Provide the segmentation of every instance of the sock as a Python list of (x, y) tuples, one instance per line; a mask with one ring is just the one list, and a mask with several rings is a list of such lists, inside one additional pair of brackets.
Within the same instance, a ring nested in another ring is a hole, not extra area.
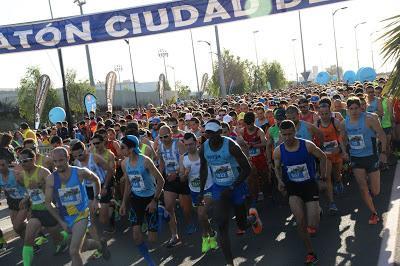
[(66, 241), (68, 239), (69, 235), (66, 231), (65, 231), (64, 230), (60, 232), (61, 236), (63, 237), (63, 241)]
[(33, 256), (33, 247), (31, 246), (25, 246), (24, 244), (23, 249), (23, 253), (22, 251), (23, 259), (23, 265), (26, 266), (30, 266), (32, 264)]
[(141, 244), (137, 246), (138, 249), (140, 254), (141, 254), (149, 266), (155, 266), (155, 264), (151, 257), (150, 256), (148, 249), (148, 248), (144, 242), (141, 243)]

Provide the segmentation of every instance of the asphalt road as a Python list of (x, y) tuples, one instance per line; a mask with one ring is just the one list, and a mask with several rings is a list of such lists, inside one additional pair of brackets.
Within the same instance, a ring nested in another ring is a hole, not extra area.
[[(362, 266), (377, 265), (379, 256), (382, 236), (387, 233), (383, 231), (382, 222), (377, 225), (368, 225), (369, 214), (361, 199), (354, 179), (342, 195), (336, 199), (340, 213), (336, 216), (323, 215), (318, 234), (312, 241), (320, 261), (319, 265), (345, 265)], [(236, 265), (304, 265), (305, 249), (296, 232), (296, 228), (293, 224), (294, 220), (287, 205), (270, 202), (261, 202), (258, 207), (264, 226), (263, 234), (255, 235), (249, 230), (244, 236), (235, 236), (236, 225), (233, 219), (231, 225), (231, 235), (232, 247)], [(171, 266), (178, 265), (203, 265), (208, 266), (225, 265), (221, 250), (214, 251), (205, 255), (201, 255), (201, 238), (199, 233), (189, 236), (182, 234), (182, 243), (170, 250), (164, 246), (169, 237), (165, 229), (157, 244), (151, 246), (151, 254), (158, 264)], [(145, 265), (135, 248), (129, 227), (125, 223), (120, 223), (116, 234), (108, 241), (112, 255), (110, 261), (99, 260), (88, 262), (89, 265)], [(378, 211), (384, 218), (388, 208), (395, 167), (382, 174), (381, 183), (381, 194), (375, 200)], [(34, 258), (34, 265), (48, 266), (53, 265), (71, 265), (68, 253), (56, 257), (52, 255), (53, 246), (49, 241)], [(0, 255), (0, 265), (21, 265), (22, 244), (19, 239), (9, 244), (9, 249), (4, 253)], [(83, 253), (85, 261), (90, 256), (91, 252)], [(321, 206), (326, 210), (326, 203), (322, 202)]]

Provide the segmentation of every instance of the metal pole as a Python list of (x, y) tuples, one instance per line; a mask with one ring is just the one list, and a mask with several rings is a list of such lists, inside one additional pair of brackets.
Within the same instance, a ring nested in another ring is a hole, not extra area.
[(299, 20), (300, 33), (301, 43), (302, 52), (303, 62), (303, 74), (304, 82), (307, 82), (308, 78), (307, 76), (307, 80), (305, 77), (306, 73), (306, 64), (304, 50), (303, 38), (302, 29), (301, 14), (299, 10), (298, 14)]
[(357, 34), (357, 30), (358, 26), (359, 26), (366, 23), (367, 22), (363, 22), (359, 23), (354, 26), (355, 38), (356, 51), (357, 63), (357, 68), (358, 66), (357, 70), (358, 69), (360, 68), (359, 61), (359, 52), (358, 45)]
[(337, 48), (336, 30), (335, 27), (335, 15), (339, 10), (343, 10), (348, 8), (347, 7), (343, 7), (336, 10), (332, 13), (333, 28), (334, 38), (335, 51), (336, 59), (336, 70), (338, 81), (340, 82), (339, 67), (338, 53)]
[(168, 81), (168, 77), (166, 65), (165, 56), (163, 58), (164, 68), (166, 79), (167, 83)]
[(375, 69), (375, 64), (374, 55), (373, 46), (372, 35), (376, 33), (378, 33), (378, 31), (376, 31), (370, 34), (371, 44), (371, 57), (373, 69)]
[(294, 43), (297, 39), (292, 39), (293, 44), (292, 48), (293, 46), (293, 52), (294, 60), (296, 75), (296, 80), (297, 84), (299, 83), (298, 74), (297, 63), (295, 50)]
[(221, 52), (219, 39), (218, 26), (216, 25), (214, 26), (215, 30), (216, 44), (217, 48), (218, 60), (218, 68), (219, 76), (220, 90), (220, 94), (222, 98), (226, 98), (226, 88), (224, 74), (224, 70), (223, 65)]
[(131, 49), (129, 40), (125, 39), (125, 43), (126, 42), (128, 46), (130, 59), (131, 71), (133, 83), (134, 93), (135, 97), (135, 101), (136, 107), (138, 107), (137, 92), (136, 88), (134, 72), (133, 67), (133, 63)]
[[(88, 45), (85, 45), (86, 56), (88, 68), (89, 77), (90, 85), (93, 87), (95, 87), (95, 84), (93, 74), (91, 59), (90, 53)], [(80, 9), (80, 14), (83, 15), (84, 15), (82, 5), (82, 3), (78, 2), (77, 2)]]
[(197, 67), (195, 52), (194, 46), (193, 39), (192, 31), (190, 30), (191, 41), (192, 45), (192, 50), (194, 63), (195, 71), (197, 86), (198, 94), (200, 94), (200, 89), (198, 76)]
[[(60, 69), (62, 80), (62, 88), (64, 101), (64, 105), (66, 114), (66, 118), (68, 123), (68, 129), (70, 138), (74, 138), (73, 123), (72, 117), (71, 115), (69, 103), (68, 92), (66, 87), (66, 83), (64, 67), (63, 62), (62, 52), (60, 48), (57, 49), (57, 50), (60, 67)], [(51, 4), (51, 0), (48, 0), (49, 7), (52, 20), (53, 18), (54, 20), (53, 13)]]
[(258, 53), (257, 48), (256, 37), (256, 33), (260, 32), (257, 30), (255, 31), (253, 31), (254, 43), (255, 52), (256, 58), (256, 63), (257, 67), (259, 66)]

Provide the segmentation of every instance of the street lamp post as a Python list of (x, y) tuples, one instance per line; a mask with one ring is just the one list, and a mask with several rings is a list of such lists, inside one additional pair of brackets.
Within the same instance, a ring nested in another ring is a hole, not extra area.
[[(88, 68), (90, 85), (93, 87), (95, 86), (95, 84), (93, 74), (92, 65), (91, 60), (90, 53), (88, 45), (85, 45), (86, 56)], [(86, 4), (86, 0), (74, 0), (74, 4), (75, 3), (79, 6), (80, 10), (80, 14), (83, 15), (84, 15), (82, 6), (85, 4)]]
[(227, 94), (225, 82), (224, 72), (223, 59), (222, 61), (221, 49), (219, 40), (219, 36), (218, 25), (215, 25), (214, 27), (215, 33), (216, 43), (218, 58), (218, 69), (220, 88), (220, 95), (222, 98), (226, 98)]
[(296, 75), (296, 80), (297, 84), (299, 83), (298, 74), (297, 63), (295, 50), (294, 46), (294, 42), (298, 39), (293, 38), (292, 40), (293, 46), (293, 54), (295, 67)]
[(310, 72), (307, 72), (306, 67), (305, 55), (304, 48), (303, 38), (302, 25), (301, 17), (301, 13), (299, 10), (298, 15), (299, 20), (300, 38), (302, 51), (303, 65), (303, 71), (302, 75), (305, 83), (306, 81), (307, 83)]
[(256, 59), (256, 64), (258, 68), (259, 65), (258, 54), (257, 45), (256, 38), (256, 34), (260, 32), (258, 30), (254, 30), (256, 31), (253, 31), (253, 35), (254, 39), (252, 40), (254, 40), (254, 44)]
[(130, 43), (128, 39), (126, 39), (124, 40), (127, 45), (128, 45), (129, 51), (130, 60), (131, 70), (132, 77), (133, 83), (134, 93), (135, 97), (135, 101), (136, 107), (138, 107), (137, 92), (136, 88), (134, 72), (133, 67), (133, 63), (131, 49)]
[(199, 96), (200, 94), (200, 90), (198, 74), (197, 67), (195, 51), (194, 46), (192, 31), (190, 29), (190, 32), (192, 48), (193, 57), (195, 70), (196, 82), (198, 93)]
[(372, 66), (374, 70), (375, 68), (375, 62), (374, 58), (373, 43), (372, 36), (376, 33), (378, 33), (378, 31), (375, 31), (370, 34), (371, 48), (371, 54)]
[(114, 67), (114, 71), (118, 73), (119, 86), (121, 91), (122, 91), (122, 86), (120, 76), (120, 71), (121, 73), (123, 69), (121, 65), (115, 65)]
[(165, 58), (168, 57), (168, 52), (164, 49), (159, 49), (158, 52), (158, 56), (163, 59), (163, 60), (165, 75), (167, 81), (168, 83), (168, 77)]
[[(62, 81), (62, 88), (64, 101), (64, 105), (66, 114), (66, 117), (68, 124), (69, 137), (74, 138), (73, 122), (70, 110), (68, 92), (66, 86), (66, 82), (65, 73), (64, 69), (62, 52), (60, 48), (57, 49), (61, 75)], [(51, 1), (52, 0), (48, 0), (49, 9), (50, 9), (51, 18), (54, 19), (52, 10)]]
[(204, 43), (208, 45), (209, 47), (210, 53), (209, 51), (211, 59), (212, 69), (211, 73), (213, 74), (214, 66), (213, 55), (211, 43), (207, 41), (202, 40), (198, 40), (198, 43)]
[(354, 26), (355, 40), (356, 49), (357, 65), (357, 69), (361, 68), (360, 67), (359, 62), (359, 51), (358, 47), (357, 34), (357, 30), (358, 26), (365, 24), (366, 24), (366, 21), (359, 23)]
[(341, 7), (343, 8), (336, 9), (332, 14), (333, 27), (334, 41), (335, 48), (336, 62), (336, 70), (338, 81), (340, 81), (339, 65), (338, 60), (337, 42), (336, 37), (335, 20), (335, 15), (338, 11), (343, 10), (349, 8), (347, 7)]
[(167, 67), (171, 68), (173, 71), (174, 84), (174, 88), (176, 92), (177, 91), (176, 82), (176, 76), (175, 67), (168, 65)]

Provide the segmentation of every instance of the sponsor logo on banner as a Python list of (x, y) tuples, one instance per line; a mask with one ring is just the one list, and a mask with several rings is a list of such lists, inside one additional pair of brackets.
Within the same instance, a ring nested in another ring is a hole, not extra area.
[(160, 105), (163, 105), (164, 103), (164, 94), (166, 83), (165, 85), (166, 80), (165, 82), (165, 76), (164, 74), (160, 74), (159, 78), (158, 87), (159, 97), (160, 101)]
[(113, 100), (116, 84), (117, 75), (116, 74), (114, 71), (111, 71), (107, 74), (105, 84), (105, 93), (107, 108), (108, 111), (112, 112), (113, 104)]
[(89, 93), (87, 93), (84, 98), (84, 105), (88, 114), (88, 116), (90, 116), (90, 112), (92, 112), (96, 113), (97, 103), (97, 99), (93, 94)]
[(124, 39), (142, 36), (206, 26), (281, 13), (346, 1), (348, 0), (226, 0), (222, 1), (212, 0), (180, 0), (130, 8), (87, 15), (55, 19), (0, 27), (0, 53), (11, 53), (34, 50), (48, 49), (120, 39)]
[(36, 92), (35, 103), (34, 109), (35, 115), (35, 129), (38, 129), (40, 124), (40, 117), (43, 110), (47, 94), (50, 87), (50, 78), (48, 75), (44, 74), (44, 75), (40, 76)]

